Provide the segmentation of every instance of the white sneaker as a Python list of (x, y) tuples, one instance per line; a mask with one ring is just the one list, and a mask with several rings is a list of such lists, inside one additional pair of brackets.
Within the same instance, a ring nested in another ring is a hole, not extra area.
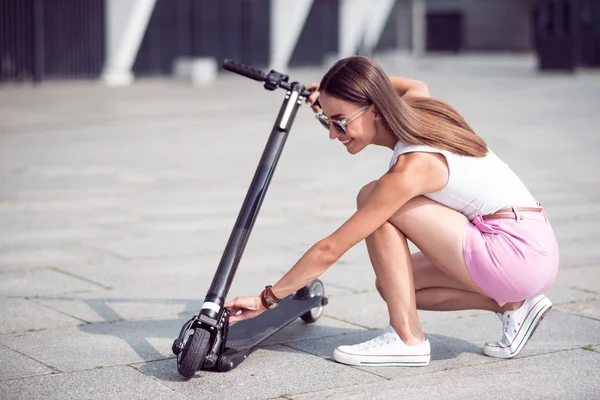
[(502, 314), (497, 314), (503, 323), (503, 336), (500, 341), (488, 342), (484, 345), (483, 350), (485, 355), (498, 358), (511, 358), (518, 355), (532, 335), (541, 321), (552, 307), (551, 301), (543, 295), (536, 295), (524, 301), (523, 305), (518, 309), (511, 311), (507, 311)]
[(333, 356), (335, 360), (341, 363), (352, 365), (367, 366), (428, 366), (430, 359), (430, 344), (428, 340), (414, 346), (406, 345), (395, 331), (389, 327), (385, 333), (366, 342), (354, 345), (339, 346), (334, 351)]

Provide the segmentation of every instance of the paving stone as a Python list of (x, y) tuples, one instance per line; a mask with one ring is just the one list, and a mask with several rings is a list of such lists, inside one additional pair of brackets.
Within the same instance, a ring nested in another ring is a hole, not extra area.
[[(590, 380), (584, 368), (597, 352), (583, 350), (570, 352), (576, 360), (586, 351), (581, 365), (571, 360), (530, 356), (590, 345), (598, 349), (597, 284), (595, 265), (599, 265), (600, 167), (596, 150), (599, 146), (597, 101), (600, 85), (596, 75), (559, 76), (530, 73), (535, 67), (533, 58), (476, 58), (465, 56), (388, 64), (390, 70), (425, 80), (438, 98), (450, 101), (501, 158), (519, 174), (547, 209), (561, 245), (561, 274), (548, 294), (556, 306), (517, 361), (497, 362), (480, 354), (482, 343), (499, 337), (499, 322), (492, 313), (476, 311), (442, 313), (418, 312), (435, 350), (431, 368), (374, 372), (335, 364), (328, 359), (336, 343), (371, 338), (374, 331), (361, 328), (383, 328), (388, 322), (387, 309), (374, 288), (374, 276), (363, 241), (352, 249), (321, 277), (331, 301), (319, 323), (307, 326), (297, 321), (271, 339), (287, 345), (262, 348), (233, 374), (205, 374), (183, 383), (175, 371), (170, 345), (185, 320), (198, 310), (208, 288), (268, 136), (281, 96), (267, 94), (250, 81), (227, 76), (201, 96), (194, 90), (165, 82), (140, 82), (126, 90), (114, 91), (84, 84), (56, 83), (32, 90), (6, 88), (0, 94), (0, 226), (7, 227), (0, 234), (0, 272), (0, 293), (13, 295), (25, 314), (37, 314), (41, 303), (52, 320), (38, 319), (51, 330), (0, 335), (0, 342), (56, 368), (91, 368), (80, 374), (99, 374), (95, 367), (138, 362), (153, 377), (197, 398), (206, 387), (210, 396), (228, 398), (245, 396), (260, 398), (289, 393), (287, 388), (320, 399), (319, 389), (351, 387), (339, 397), (410, 397), (412, 381), (419, 382), (418, 397), (474, 397), (484, 393), (504, 399), (498, 385), (488, 390), (491, 375), (501, 383), (517, 383), (511, 397), (547, 397), (585, 399)], [(255, 294), (282, 276), (314, 242), (333, 231), (354, 212), (356, 195), (362, 186), (385, 173), (391, 150), (374, 146), (351, 158), (337, 141), (331, 141), (306, 107), (298, 115), (228, 297)], [(63, 377), (56, 388), (40, 380), (12, 379), (9, 393), (22, 393), (25, 398), (46, 397), (65, 398), (64, 390), (72, 390), (74, 398), (93, 397)], [(120, 390), (123, 398), (132, 398), (155, 384), (121, 373), (118, 378), (87, 385), (101, 398), (111, 398), (112, 388)], [(545, 391), (544, 372), (540, 381), (528, 381), (540, 376), (534, 368), (520, 368), (520, 362), (532, 358), (545, 372), (547, 363), (556, 379), (545, 385), (554, 390), (564, 377), (569, 392)], [(364, 395), (359, 388), (364, 376), (387, 383), (381, 376), (405, 382), (393, 392), (376, 389)], [(300, 81), (313, 81), (323, 74), (322, 69), (303, 69), (292, 74)], [(74, 326), (65, 314), (93, 322), (120, 321)], [(468, 371), (485, 371), (474, 379), (477, 390), (470, 392)], [(236, 110), (222, 135), (224, 109)], [(55, 267), (69, 274), (59, 277), (45, 267)], [(296, 352), (289, 346), (302, 346), (307, 353)], [(495, 364), (514, 367), (492, 370)], [(151, 394), (162, 396), (163, 385)], [(215, 375), (220, 386), (210, 386)], [(445, 386), (435, 386), (437, 375)], [(175, 397), (170, 389), (163, 397)], [(556, 162), (556, 154), (567, 155)]]
[(70, 371), (127, 364), (146, 361), (157, 360), (173, 357), (171, 346), (173, 341), (177, 336), (186, 319), (180, 318), (167, 318), (163, 319), (128, 321), (83, 325), (71, 328), (59, 328), (51, 330), (5, 335), (0, 336), (0, 343), (29, 356), (60, 371)]
[[(527, 398), (594, 399), (600, 390), (600, 377), (597, 373), (597, 368), (600, 362), (600, 354), (583, 350), (572, 350), (519, 359), (494, 362), (474, 368), (458, 368), (372, 384), (338, 388), (325, 391), (314, 391), (307, 393), (292, 394), (293, 399), (387, 399), (397, 397), (400, 392), (403, 399), (421, 399), (425, 398), (452, 399), (479, 398), (483, 395), (486, 399)], [(490, 377), (494, 377), (494, 384), (490, 384)]]
[(346, 322), (367, 328), (373, 329), (385, 327), (389, 324), (389, 316), (385, 302), (382, 300), (378, 292), (364, 292), (345, 296), (333, 297), (327, 306), (324, 310), (324, 314)]
[(112, 290), (86, 294), (75, 294), (71, 296), (47, 297), (34, 299), (34, 301), (52, 309), (89, 323), (109, 322), (155, 318), (175, 317), (179, 315), (197, 312), (201, 307), (205, 294), (196, 298), (184, 298), (169, 296), (163, 296), (159, 293), (150, 294), (150, 290), (144, 292), (144, 296), (128, 290)]
[(98, 242), (83, 243), (83, 246), (98, 249), (112, 253), (129, 260), (136, 259), (147, 259), (165, 257), (179, 257), (195, 255), (205, 252), (213, 252), (222, 250), (223, 246), (227, 239), (224, 231), (219, 231), (215, 232), (206, 232), (191, 234), (186, 233), (152, 234), (154, 235), (147, 234), (142, 237), (128, 236), (124, 238), (108, 239)]
[(557, 278), (556, 285), (588, 291), (600, 295), (600, 264), (592, 265), (560, 269)]
[[(360, 293), (333, 297), (325, 309), (323, 314), (360, 326), (372, 329), (383, 328), (389, 324), (389, 315), (386, 304), (382, 299), (377, 291), (372, 291)], [(472, 310), (445, 312), (438, 312), (418, 310), (418, 314), (422, 323), (429, 321), (433, 321), (447, 319), (454, 319), (483, 314), (488, 314), (488, 312), (477, 310)]]
[(31, 300), (16, 298), (10, 298), (0, 297), (0, 309), (3, 311), (0, 314), (0, 334), (48, 329), (65, 326), (72, 326), (83, 323), (81, 321), (40, 305)]
[(370, 264), (368, 265), (351, 264), (343, 261), (339, 261), (323, 273), (320, 278), (325, 284), (330, 284), (337, 287), (343, 288), (354, 293), (361, 293), (367, 291), (371, 291), (375, 290), (375, 279), (376, 277)]
[[(364, 369), (388, 378), (395, 378), (412, 375), (427, 374), (432, 370), (437, 371), (493, 362), (498, 360), (483, 355), (482, 346), (486, 341), (500, 339), (501, 324), (494, 315), (489, 313), (474, 316), (449, 319), (425, 320), (422, 325), (426, 335), (430, 340), (432, 348), (432, 360), (429, 368), (408, 368), (364, 367)], [(597, 322), (553, 310), (540, 326), (519, 357), (541, 354), (560, 350), (577, 348), (600, 341), (596, 331), (600, 326)], [(289, 346), (323, 357), (331, 358), (336, 346), (360, 343), (373, 338), (382, 333), (382, 329), (377, 329), (311, 340), (289, 343)]]
[(595, 300), (591, 301), (561, 305), (558, 309), (567, 313), (582, 316), (600, 320), (600, 300)]
[(21, 271), (29, 269), (52, 267), (60, 267), (89, 264), (97, 261), (99, 257), (95, 252), (86, 252), (81, 249), (55, 248), (30, 248), (8, 247), (0, 246), (0, 271)]
[(202, 393), (202, 399), (262, 399), (278, 397), (287, 394), (305, 392), (328, 388), (377, 382), (384, 380), (372, 374), (343, 366), (284, 346), (273, 346), (258, 349), (234, 370), (224, 373), (200, 371), (190, 381), (185, 381), (178, 375), (174, 360), (148, 363), (136, 366), (140, 371), (179, 393), (192, 397)]
[(54, 295), (68, 293), (99, 290), (104, 288), (103, 286), (92, 282), (63, 273), (56, 269), (38, 269), (27, 271), (11, 271), (0, 274), (0, 295), (29, 297)]
[[(0, 364), (0, 381), (17, 378), (37, 375), (48, 374), (54, 372), (54, 370), (34, 360), (3, 346), (0, 346), (0, 360), (3, 360)], [(0, 394), (2, 393), (2, 389), (0, 387)], [(8, 398), (3, 396), (2, 398)]]
[[(389, 378), (426, 374), (437, 371), (468, 366), (478, 365), (498, 361), (482, 354), (481, 347), (464, 340), (439, 334), (432, 334), (426, 333), (432, 348), (432, 358), (429, 366), (425, 368), (400, 368), (378, 367), (358, 367), (359, 369)], [(333, 352), (336, 347), (343, 345), (352, 345), (369, 340), (381, 334), (384, 330), (378, 329), (345, 334), (341, 335), (289, 343), (287, 345), (294, 348), (329, 359), (333, 362)]]
[(65, 267), (64, 271), (81, 276), (110, 288), (121, 289), (142, 289), (147, 286), (149, 293), (152, 285), (160, 284), (171, 285), (188, 280), (193, 281), (197, 284), (212, 277), (216, 271), (221, 254), (214, 253), (201, 256), (173, 257), (144, 260), (134, 260), (130, 261), (120, 260), (112, 260), (89, 265), (76, 265)]
[(591, 238), (587, 239), (582, 239), (576, 242), (564, 243), (563, 245), (559, 240), (560, 252), (561, 268), (600, 263), (600, 255), (595, 247), (595, 243), (598, 243), (598, 238)]
[(585, 301), (592, 300), (600, 297), (599, 295), (591, 292), (574, 289), (559, 286), (556, 284), (544, 294), (551, 300), (554, 305), (559, 305), (571, 303), (575, 303)]
[[(0, 235), (0, 245), (11, 247), (30, 247), (42, 247), (53, 246), (58, 247), (62, 244), (76, 243), (84, 239), (97, 239), (101, 237), (110, 235), (110, 231), (97, 228), (89, 228), (85, 229), (77, 228), (57, 228), (53, 229), (35, 229), (26, 230), (5, 232)], [(60, 255), (60, 253), (57, 261), (61, 261), (61, 256), (68, 261), (70, 256), (67, 254)], [(75, 257), (71, 255), (71, 259)]]
[(33, 377), (2, 382), (0, 386), (0, 398), (8, 400), (22, 400), (40, 398), (52, 400), (73, 399), (116, 399), (168, 399), (182, 400), (190, 398), (175, 392), (158, 382), (141, 374), (135, 369), (125, 366), (126, 367), (103, 368), (94, 370)]
[[(600, 322), (591, 319), (568, 314), (554, 308), (538, 327), (534, 335), (518, 357), (575, 348), (590, 344), (594, 344), (600, 340), (597, 332), (600, 327)], [(438, 334), (467, 341), (481, 348), (486, 341), (493, 340), (499, 340), (501, 336), (501, 323), (495, 315), (489, 313), (481, 315), (453, 320), (449, 319), (423, 323), (424, 330), (429, 334)]]

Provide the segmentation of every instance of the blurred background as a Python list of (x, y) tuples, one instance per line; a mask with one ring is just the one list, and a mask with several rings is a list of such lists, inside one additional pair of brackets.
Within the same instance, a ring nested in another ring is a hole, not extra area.
[(212, 82), (223, 58), (229, 58), (261, 68), (285, 68), (326, 65), (329, 60), (355, 54), (397, 53), (420, 57), (427, 53), (518, 52), (534, 56), (538, 70), (575, 71), (579, 68), (600, 67), (600, 0), (255, 0), (0, 0), (0, 82), (5, 83), (40, 82), (59, 79), (84, 79), (101, 80), (110, 85), (127, 85), (137, 78), (164, 76), (185, 76), (197, 83)]

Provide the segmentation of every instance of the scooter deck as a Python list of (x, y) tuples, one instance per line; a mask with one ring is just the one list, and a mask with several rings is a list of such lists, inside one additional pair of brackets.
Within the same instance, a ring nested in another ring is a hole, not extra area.
[(289, 296), (280, 302), (277, 308), (264, 312), (257, 317), (232, 324), (229, 328), (228, 337), (225, 347), (231, 349), (238, 351), (251, 350), (256, 347), (262, 342), (310, 310), (315, 307), (321, 306), (322, 302), (323, 296), (316, 296), (304, 299), (296, 299), (291, 296)]

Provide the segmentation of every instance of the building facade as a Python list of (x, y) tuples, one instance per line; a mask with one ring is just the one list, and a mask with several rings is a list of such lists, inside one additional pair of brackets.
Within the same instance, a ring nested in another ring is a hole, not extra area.
[[(42, 81), (48, 79), (98, 79), (125, 69), (136, 77), (172, 75), (174, 60), (181, 57), (225, 59), (229, 58), (261, 68), (276, 66), (283, 68), (299, 66), (321, 65), (326, 57), (383, 51), (414, 51), (416, 35), (423, 34), (424, 50), (451, 52), (495, 51), (526, 52), (534, 50), (536, 41), (536, 0), (111, 0), (1, 0), (0, 5), (0, 82), (21, 81)], [(600, 14), (598, 0), (576, 0), (589, 5), (588, 12)], [(591, 26), (591, 48), (598, 47), (600, 34)], [(420, 2), (424, 10), (421, 16), (415, 14), (415, 6)], [(570, 0), (546, 0), (566, 3)]]

